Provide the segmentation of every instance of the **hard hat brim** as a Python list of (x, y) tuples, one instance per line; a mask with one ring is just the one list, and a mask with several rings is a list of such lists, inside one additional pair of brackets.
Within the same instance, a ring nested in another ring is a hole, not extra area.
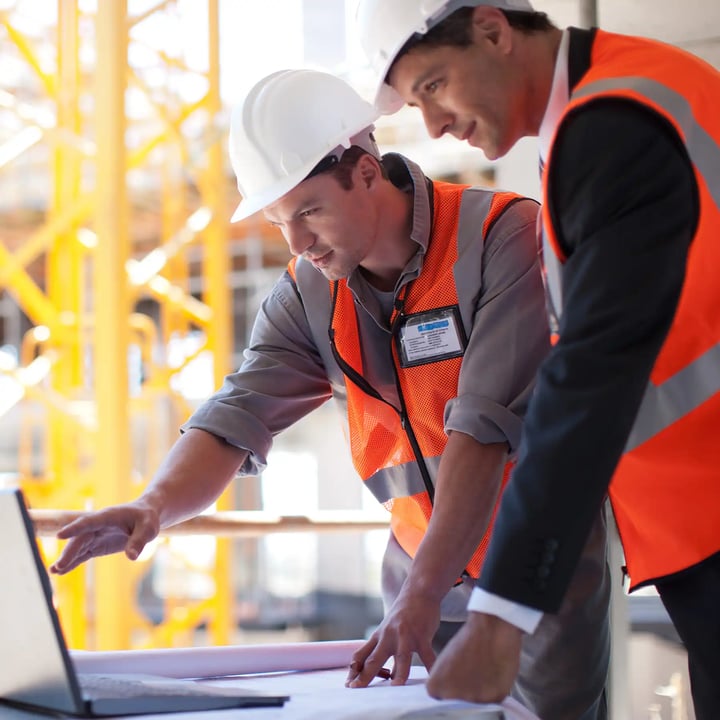
[[(259, 211), (278, 200), (298, 186), (307, 178), (319, 161), (328, 155), (335, 155), (339, 159), (346, 148), (356, 145), (380, 160), (381, 155), (373, 137), (374, 122), (369, 122), (361, 131), (348, 138), (344, 138), (329, 151), (319, 158), (314, 158), (296, 171), (285, 177), (282, 181), (275, 183), (263, 193), (258, 193), (242, 200), (231, 217), (230, 223), (238, 222)], [(377, 112), (373, 109), (371, 116), (373, 120), (377, 119)]]
[(374, 105), (378, 112), (384, 115), (389, 115), (398, 112), (405, 104), (404, 100), (397, 91), (384, 81), (385, 76), (390, 67), (390, 62), (387, 68), (383, 71), (382, 78), (375, 94)]
[[(300, 173), (286, 178), (284, 182), (278, 183), (267, 191), (242, 200), (231, 217), (230, 223), (238, 222), (245, 219), (266, 207), (282, 197), (293, 189), (302, 182), (307, 173), (303, 172), (299, 178)], [(308, 172), (312, 169), (311, 167), (306, 171)]]

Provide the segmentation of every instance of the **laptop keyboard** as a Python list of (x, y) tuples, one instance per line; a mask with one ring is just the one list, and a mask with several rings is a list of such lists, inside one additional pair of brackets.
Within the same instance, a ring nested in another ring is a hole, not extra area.
[(130, 698), (153, 696), (184, 696), (189, 697), (200, 696), (237, 694), (237, 690), (232, 691), (205, 685), (194, 685), (192, 681), (180, 681), (166, 680), (162, 678), (130, 678), (112, 675), (88, 674), (82, 674), (79, 678), (80, 685), (84, 696), (89, 699)]

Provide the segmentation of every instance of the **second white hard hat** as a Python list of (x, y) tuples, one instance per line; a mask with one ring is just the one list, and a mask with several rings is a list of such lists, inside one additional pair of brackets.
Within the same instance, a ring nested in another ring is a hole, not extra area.
[(359, 0), (356, 12), (356, 20), (361, 44), (372, 68), (375, 87), (374, 103), (380, 112), (387, 114), (395, 112), (405, 103), (395, 90), (384, 81), (400, 50), (414, 34), (423, 34), (461, 7), (484, 5), (510, 11), (534, 12), (529, 0)]
[(371, 132), (379, 113), (348, 84), (334, 75), (309, 69), (279, 71), (260, 80), (232, 112), (229, 141), (229, 154), (239, 190), (243, 198), (230, 221), (235, 222), (245, 218), (283, 196), (306, 178), (320, 160), (331, 154), (339, 155), (343, 149), (357, 144), (379, 157)]

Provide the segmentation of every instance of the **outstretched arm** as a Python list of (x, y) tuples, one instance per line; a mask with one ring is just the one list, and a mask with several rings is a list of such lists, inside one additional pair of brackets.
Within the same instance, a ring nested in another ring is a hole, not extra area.
[(171, 449), (143, 494), (132, 502), (107, 508), (84, 516), (61, 529), (58, 537), (70, 540), (50, 570), (61, 575), (92, 557), (123, 551), (134, 560), (149, 541), (155, 538), (160, 530), (197, 515), (217, 499), (241, 468), (242, 474), (256, 474), (264, 467), (273, 436), (324, 402), (329, 394), (329, 386), (307, 325), (303, 307), (287, 273), (273, 287), (256, 319), (250, 346), (245, 352), (245, 360), (239, 370), (227, 376), (222, 387), (197, 410), (184, 426), (185, 431)]

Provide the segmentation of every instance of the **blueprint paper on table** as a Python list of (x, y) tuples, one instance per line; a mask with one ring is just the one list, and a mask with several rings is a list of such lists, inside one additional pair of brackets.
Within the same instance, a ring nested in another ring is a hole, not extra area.
[(368, 688), (352, 689), (344, 688), (345, 669), (340, 670), (278, 674), (252, 677), (252, 686), (265, 692), (289, 694), (291, 699), (283, 709), (268, 708), (255, 715), (250, 710), (242, 712), (242, 720), (331, 720), (494, 720), (500, 708), (504, 714), (504, 720), (540, 720), (509, 697), (500, 705), (479, 705), (454, 701), (439, 701), (430, 697), (425, 689), (426, 669), (413, 666), (408, 684), (394, 687), (389, 681), (375, 680)]
[[(457, 701), (439, 701), (430, 697), (425, 689), (426, 669), (414, 665), (407, 685), (393, 686), (389, 681), (377, 679), (367, 688), (349, 690), (344, 684), (352, 654), (365, 641), (332, 641), (267, 645), (120, 651), (112, 652), (74, 651), (71, 655), (79, 670), (86, 672), (141, 672), (169, 677), (207, 678), (208, 683), (242, 687), (245, 682), (260, 691), (290, 695), (291, 700), (282, 708), (243, 709), (237, 716), (243, 720), (389, 720), (496, 720), (501, 709), (505, 720), (540, 720), (510, 697), (500, 705), (479, 705)], [(179, 716), (195, 720), (229, 720), (227, 714), (213, 712)], [(153, 716), (153, 720), (168, 720), (167, 716)]]

